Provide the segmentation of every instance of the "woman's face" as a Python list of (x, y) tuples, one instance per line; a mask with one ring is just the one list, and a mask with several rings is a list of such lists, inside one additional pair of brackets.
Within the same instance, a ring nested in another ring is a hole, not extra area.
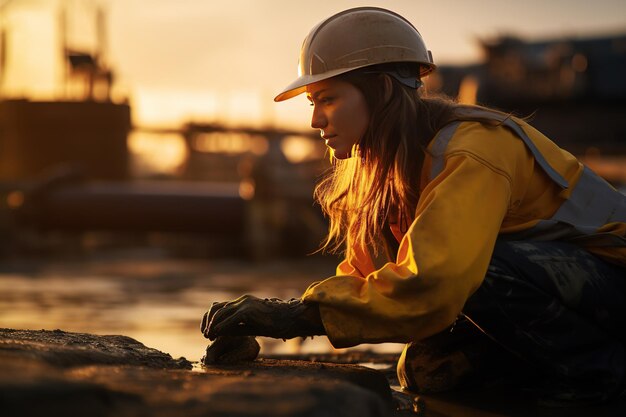
[(311, 124), (312, 128), (320, 130), (321, 137), (326, 140), (326, 145), (333, 150), (334, 157), (338, 159), (345, 159), (352, 156), (352, 149), (362, 138), (367, 128), (369, 121), (369, 113), (364, 96), (356, 87), (349, 83), (335, 78), (331, 78), (307, 86), (307, 97), (310, 101), (313, 108)]

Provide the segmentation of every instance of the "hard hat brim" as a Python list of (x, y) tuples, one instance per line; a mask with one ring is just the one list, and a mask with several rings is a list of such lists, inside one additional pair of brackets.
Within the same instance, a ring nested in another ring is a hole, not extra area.
[(274, 99), (275, 102), (283, 101), (294, 97), (306, 91), (307, 86), (326, 79), (352, 71), (357, 68), (343, 68), (329, 71), (320, 74), (312, 75), (303, 75), (299, 77), (282, 90)]
[[(275, 102), (283, 101), (294, 97), (305, 92), (307, 86), (336, 76), (367, 67), (372, 65), (369, 64), (350, 68), (345, 68), (337, 69), (314, 75), (303, 75), (299, 77), (291, 83), (280, 93), (274, 98)], [(434, 71), (436, 67), (434, 64), (426, 65), (421, 64), (420, 78), (425, 76)]]

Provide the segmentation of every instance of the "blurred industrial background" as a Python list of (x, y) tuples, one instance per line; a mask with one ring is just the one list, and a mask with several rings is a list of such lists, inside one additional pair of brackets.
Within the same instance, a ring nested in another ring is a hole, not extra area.
[[(307, 128), (309, 107), (303, 100), (274, 104), (271, 97), (294, 77), (298, 49), (309, 28), (326, 16), (359, 3), (322, 1), (306, 5), (296, 2), (235, 0), (227, 4), (189, 0), (0, 0), (0, 234), (0, 321), (0, 327), (60, 326), (74, 319), (74, 331), (123, 332), (155, 339), (164, 332), (186, 334), (209, 301), (246, 292), (276, 290), (272, 295), (297, 296), (307, 282), (331, 273), (334, 260), (292, 261), (315, 251), (325, 232), (326, 222), (311, 198), (315, 180), (329, 165), (319, 134)], [(466, 103), (480, 103), (532, 118), (532, 123), (623, 191), (626, 180), (626, 2), (606, 0), (589, 3), (560, 1), (415, 2), (399, 0), (375, 3), (405, 15), (421, 30), (440, 68), (426, 80), (428, 92), (445, 94)], [(168, 326), (144, 327), (126, 315), (133, 304), (138, 318), (154, 312)], [(151, 301), (150, 308), (136, 306), (143, 293)], [(151, 289), (127, 283), (150, 281)]]

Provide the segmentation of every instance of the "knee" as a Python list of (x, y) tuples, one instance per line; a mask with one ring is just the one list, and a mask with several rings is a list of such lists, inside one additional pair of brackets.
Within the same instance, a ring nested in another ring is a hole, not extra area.
[(418, 393), (430, 393), (447, 391), (457, 386), (462, 379), (471, 372), (472, 367), (466, 356), (459, 350), (450, 352), (432, 347), (425, 343), (413, 342), (406, 345), (398, 361), (397, 368), (397, 374), (401, 387), (410, 391)]

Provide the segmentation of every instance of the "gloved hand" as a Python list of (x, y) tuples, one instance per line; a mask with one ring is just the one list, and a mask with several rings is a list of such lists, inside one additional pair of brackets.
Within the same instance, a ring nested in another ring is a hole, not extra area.
[(201, 329), (205, 337), (213, 340), (220, 336), (265, 336), (286, 339), (302, 336), (303, 337), (325, 334), (317, 303), (305, 303), (301, 299), (281, 300), (276, 298), (262, 299), (249, 295), (245, 295), (233, 301), (213, 303), (210, 309), (203, 317)]

